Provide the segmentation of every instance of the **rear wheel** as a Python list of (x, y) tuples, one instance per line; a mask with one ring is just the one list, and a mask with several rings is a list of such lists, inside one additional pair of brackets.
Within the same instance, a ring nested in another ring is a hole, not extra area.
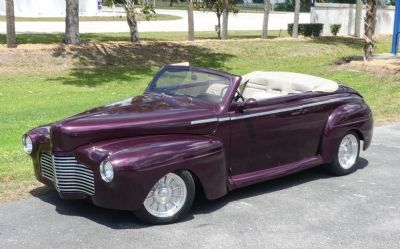
[(334, 158), (333, 162), (327, 165), (326, 164), (326, 169), (331, 173), (338, 176), (350, 174), (356, 170), (356, 165), (359, 157), (360, 147), (360, 141), (358, 135), (354, 132), (350, 131), (342, 139), (340, 143)]
[(192, 206), (195, 194), (195, 184), (191, 174), (187, 171), (181, 171), (173, 173), (169, 173), (161, 178), (152, 188), (145, 199), (141, 208), (135, 212), (136, 216), (144, 222), (151, 224), (165, 224), (174, 222), (182, 218)]

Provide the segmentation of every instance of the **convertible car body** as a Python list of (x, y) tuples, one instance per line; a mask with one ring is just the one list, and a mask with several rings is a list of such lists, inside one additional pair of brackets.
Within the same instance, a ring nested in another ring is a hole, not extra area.
[(373, 128), (372, 112), (359, 93), (352, 89), (332, 81), (304, 74), (277, 72), (254, 72), (242, 77), (213, 70), (179, 65), (166, 65), (156, 75), (142, 95), (90, 110), (51, 124), (33, 129), (23, 136), (24, 149), (33, 159), (34, 170), (38, 180), (48, 185), (54, 186), (62, 198), (90, 198), (95, 205), (108, 208), (134, 211), (144, 221), (157, 224), (172, 222), (182, 217), (190, 208), (196, 190), (202, 189), (208, 199), (215, 199), (223, 196), (231, 190), (289, 174), (322, 164), (331, 172), (341, 176), (355, 171), (361, 143), (364, 150), (370, 145)]

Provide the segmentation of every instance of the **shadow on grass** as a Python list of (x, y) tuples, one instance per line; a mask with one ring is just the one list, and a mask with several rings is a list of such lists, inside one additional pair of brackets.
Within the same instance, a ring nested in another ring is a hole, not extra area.
[[(267, 194), (273, 192), (291, 188), (303, 184), (317, 180), (332, 177), (324, 173), (320, 166), (311, 169), (291, 175), (273, 180), (257, 184), (228, 193), (225, 197), (212, 201), (208, 201), (202, 196), (197, 197), (191, 211), (182, 222), (186, 222), (191, 220), (195, 220), (197, 215), (202, 214), (206, 214), (217, 211), (232, 202), (261, 195), (267, 195), (264, 197), (268, 198)], [(38, 196), (39, 199), (56, 207), (56, 211), (61, 215), (70, 216), (77, 216), (85, 218), (97, 223), (113, 229), (139, 229), (148, 227), (147, 225), (143, 225), (131, 212), (127, 211), (110, 210), (94, 206), (89, 201), (79, 200), (61, 200), (56, 193), (53, 191), (46, 195)], [(358, 169), (362, 169), (368, 166), (368, 161), (361, 157), (358, 164)]]
[(341, 37), (328, 36), (324, 37), (315, 37), (310, 40), (310, 42), (319, 44), (332, 45), (345, 45), (354, 49), (362, 49), (364, 44), (364, 40), (359, 38), (349, 37)]
[(217, 52), (205, 47), (175, 43), (159, 42), (148, 42), (139, 44), (123, 43), (89, 43), (78, 46), (69, 46), (61, 45), (53, 51), (52, 56), (57, 57), (70, 57), (77, 60), (76, 65), (68, 77), (61, 77), (49, 80), (53, 80), (61, 81), (65, 84), (81, 86), (94, 86), (117, 80), (118, 81), (131, 81), (151, 77), (156, 69), (166, 64), (177, 63), (187, 61), (194, 66), (204, 67), (218, 69), (225, 68), (223, 63), (227, 60), (235, 57), (235, 55)]
[[(41, 33), (26, 33), (22, 34), (17, 34), (17, 44), (47, 44), (62, 43), (64, 35), (63, 33), (39, 34)], [(119, 42), (124, 41), (129, 42), (130, 36), (128, 32), (124, 33), (81, 33), (80, 38), (82, 43), (93, 42)], [(140, 34), (141, 41), (187, 41), (187, 32), (145, 32)], [(232, 39), (247, 39), (260, 38), (260, 31), (231, 31), (228, 36)], [(208, 31), (203, 31), (199, 32), (196, 32), (196, 40), (202, 40), (207, 39), (218, 40), (216, 32)], [(286, 31), (282, 30), (280, 31), (274, 30), (269, 32), (268, 40), (280, 37), (284, 37), (288, 36)], [(6, 42), (6, 35), (0, 33), (0, 43), (5, 44)]]

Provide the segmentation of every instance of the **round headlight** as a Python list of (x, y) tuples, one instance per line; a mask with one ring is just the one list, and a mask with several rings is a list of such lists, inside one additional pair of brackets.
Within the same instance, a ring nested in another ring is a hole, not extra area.
[(33, 144), (31, 139), (28, 135), (24, 135), (22, 141), (24, 149), (27, 154), (31, 154), (33, 150)]
[(114, 174), (114, 170), (112, 164), (108, 161), (103, 161), (100, 165), (100, 172), (102, 179), (106, 182), (111, 182), (113, 180)]

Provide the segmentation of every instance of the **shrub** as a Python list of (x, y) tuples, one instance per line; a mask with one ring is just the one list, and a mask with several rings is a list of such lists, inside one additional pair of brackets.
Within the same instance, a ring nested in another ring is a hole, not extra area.
[(333, 36), (337, 36), (337, 34), (339, 31), (341, 27), (341, 24), (334, 24), (330, 25), (330, 30), (333, 35)]
[[(315, 37), (320, 36), (321, 33), (323, 29), (323, 24), (321, 23), (313, 23), (309, 24), (299, 24), (299, 31), (298, 33), (305, 36), (313, 36)], [(292, 36), (293, 27), (293, 23), (289, 23), (291, 24), (288, 24), (288, 30), (287, 30), (289, 35)]]
[[(284, 1), (279, 3), (275, 3), (273, 11), (286, 11), (293, 12), (294, 10), (294, 0), (284, 0)], [(300, 0), (300, 12), (310, 12), (310, 8), (311, 0)], [(258, 0), (253, 0), (253, 4), (254, 3)], [(243, 0), (241, 1), (245, 2)], [(263, 1), (260, 2), (263, 3)]]

